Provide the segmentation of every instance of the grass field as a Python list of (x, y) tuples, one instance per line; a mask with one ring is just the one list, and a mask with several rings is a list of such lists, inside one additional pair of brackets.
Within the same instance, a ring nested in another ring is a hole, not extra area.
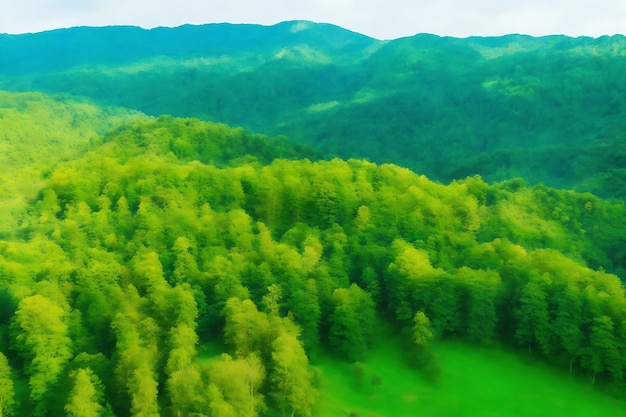
[[(428, 382), (417, 372), (407, 367), (401, 345), (396, 338), (382, 333), (364, 365), (365, 370), (360, 387), (355, 376), (354, 366), (326, 355), (320, 355), (314, 364), (322, 370), (321, 395), (313, 415), (323, 417), (392, 417), (415, 416), (442, 417), (545, 417), (560, 416), (575, 417), (616, 416), (626, 415), (626, 401), (617, 400), (601, 392), (586, 381), (572, 377), (568, 374), (512, 353), (493, 348), (482, 348), (451, 341), (440, 342), (435, 346), (442, 372), (436, 383)], [(371, 382), (378, 376), (380, 385)]]

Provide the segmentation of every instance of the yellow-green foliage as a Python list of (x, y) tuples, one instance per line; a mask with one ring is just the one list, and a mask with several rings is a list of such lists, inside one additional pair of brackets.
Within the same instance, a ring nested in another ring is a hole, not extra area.
[(100, 107), (81, 99), (53, 98), (40, 93), (11, 93), (0, 90), (0, 168), (0, 230), (5, 231), (15, 228), (26, 199), (34, 199), (43, 182), (43, 177), (58, 162), (76, 157), (108, 130), (130, 119), (142, 117), (136, 112), (121, 109)]
[(115, 108), (100, 107), (84, 100), (59, 97), (55, 98), (39, 93), (11, 93), (0, 90), (0, 164), (5, 172), (10, 168), (30, 168), (49, 167), (57, 161), (74, 157), (88, 145), (109, 130), (130, 119), (140, 117), (137, 112)]
[[(420, 334), (418, 361), (424, 372), (436, 373), (423, 338), (452, 336), (484, 344), (497, 342), (521, 345), (556, 366), (573, 369), (601, 381), (621, 383), (626, 363), (618, 353), (625, 349), (626, 299), (621, 281), (607, 270), (620, 272), (625, 208), (593, 197), (515, 181), (489, 185), (476, 176), (444, 186), (393, 164), (379, 165), (359, 160), (301, 160), (303, 150), (289, 149), (286, 140), (266, 138), (195, 120), (164, 117), (154, 120), (138, 120), (110, 132), (89, 151), (51, 167), (15, 227), (7, 229), (0, 242), (0, 345), (29, 381), (29, 395), (21, 395), (21, 415), (75, 413), (83, 405), (93, 412), (108, 410), (120, 415), (259, 415), (266, 409), (302, 416), (311, 415), (318, 388), (309, 360), (321, 346), (350, 359), (366, 359), (378, 312), (393, 318), (411, 340)], [(202, 344), (224, 342), (224, 357), (208, 363), (196, 359)], [(79, 380), (86, 398), (78, 400)]]

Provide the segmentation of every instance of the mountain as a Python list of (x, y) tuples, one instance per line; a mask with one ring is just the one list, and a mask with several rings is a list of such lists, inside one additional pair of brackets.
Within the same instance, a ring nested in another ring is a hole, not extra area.
[[(149, 116), (113, 108), (100, 109), (92, 103), (41, 94), (2, 93), (3, 146), (19, 150), (20, 161), (2, 166), (0, 182), (13, 184), (14, 195), (0, 194), (0, 204), (22, 198), (14, 219), (0, 234), (0, 403), (5, 415), (80, 415), (82, 409), (109, 416), (236, 416), (317, 415), (316, 399), (326, 393), (329, 375), (321, 374), (315, 363), (321, 356), (338, 362), (333, 382), (347, 384), (366, 360), (382, 328), (397, 335), (391, 342), (407, 356), (398, 358), (401, 378), (420, 378), (438, 389), (437, 380), (452, 377), (438, 372), (435, 338), (461, 340), (469, 344), (513, 347), (570, 374), (558, 377), (591, 381), (622, 396), (626, 358), (626, 299), (619, 275), (626, 276), (626, 207), (591, 195), (526, 184), (520, 179), (490, 184), (475, 176), (443, 185), (400, 166), (359, 160), (321, 159), (310, 149), (281, 137), (269, 137), (197, 119)], [(406, 401), (413, 412), (421, 411), (420, 401)], [(614, 408), (623, 407), (623, 401), (611, 399)], [(380, 375), (370, 385), (381, 386)]]
[(39, 91), (86, 96), (103, 104), (127, 107), (153, 115), (169, 114), (180, 117), (197, 117), (272, 135), (283, 134), (298, 142), (310, 144), (328, 156), (363, 157), (375, 162), (395, 162), (444, 182), (477, 174), (491, 182), (520, 176), (530, 182), (594, 192), (605, 197), (623, 199), (626, 195), (626, 173), (620, 162), (626, 152), (624, 140), (626, 100), (619, 92), (626, 88), (626, 38), (619, 36), (595, 38), (556, 36), (535, 38), (521, 35), (458, 39), (424, 34), (388, 41), (380, 41), (330, 25), (296, 21), (271, 26), (219, 24), (147, 30), (131, 27), (75, 28), (25, 35), (0, 35), (0, 88), (18, 91)]
[(147, 30), (132, 26), (82, 27), (19, 35), (0, 35), (0, 54), (3, 58), (0, 68), (2, 74), (32, 74), (64, 71), (83, 66), (122, 66), (161, 57), (177, 60), (216, 58), (250, 55), (251, 62), (269, 58), (285, 49), (309, 45), (319, 53), (333, 55), (343, 55), (350, 59), (357, 57), (378, 41), (329, 24), (316, 24), (304, 21), (281, 23), (271, 27), (249, 24), (209, 24), (200, 26), (188, 25), (175, 28), (158, 28)]
[[(551, 187), (537, 182), (594, 191), (619, 200), (624, 194), (623, 72), (624, 38), (507, 37), (455, 39), (423, 34), (385, 43), (329, 25), (290, 21), (271, 27), (251, 25), (207, 25), (145, 31), (133, 27), (79, 28), (1, 38), (0, 99), (0, 415), (51, 415), (251, 417), (353, 415), (376, 403), (370, 412), (395, 413), (394, 400), (411, 416), (427, 411), (423, 398), (440, 414), (457, 415), (461, 404), (446, 387), (468, 385), (458, 375), (470, 372), (490, 396), (495, 385), (514, 409), (517, 401), (500, 383), (510, 361), (494, 361), (489, 372), (468, 364), (466, 352), (480, 352), (478, 363), (505, 351), (555, 377), (554, 388), (563, 391), (565, 379), (586, 392), (593, 383), (597, 397), (577, 398), (576, 404), (541, 392), (523, 371), (524, 395), (550, 402), (551, 414), (564, 415), (573, 410), (605, 410), (608, 416), (623, 411), (626, 368), (626, 204), (587, 193)], [(478, 414), (496, 414), (493, 399), (478, 398), (469, 406)], [(454, 339), (457, 363), (440, 354), (445, 339)]]

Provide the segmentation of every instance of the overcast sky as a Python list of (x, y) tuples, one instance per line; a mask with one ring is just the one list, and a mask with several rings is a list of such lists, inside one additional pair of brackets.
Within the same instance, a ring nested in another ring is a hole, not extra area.
[(626, 0), (374, 0), (190, 0), (0, 0), (0, 33), (23, 33), (75, 26), (134, 25), (150, 28), (158, 26), (176, 26), (187, 23), (197, 24), (219, 22), (273, 24), (286, 20), (300, 19), (331, 23), (381, 39), (391, 39), (425, 32), (445, 36), (465, 37), (473, 35), (492, 36), (513, 33), (522, 33), (536, 36), (552, 34), (599, 36), (606, 34), (626, 33)]

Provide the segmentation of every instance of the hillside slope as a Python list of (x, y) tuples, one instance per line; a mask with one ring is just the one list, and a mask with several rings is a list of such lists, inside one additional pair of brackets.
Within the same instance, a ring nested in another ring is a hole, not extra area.
[(44, 177), (58, 162), (70, 160), (80, 155), (97, 144), (103, 134), (121, 124), (147, 117), (137, 112), (119, 108), (97, 106), (86, 100), (69, 99), (65, 97), (50, 97), (40, 93), (11, 93), (0, 90), (0, 236), (5, 236), (16, 227), (29, 199), (34, 198), (42, 184)]
[[(19, 415), (56, 415), (86, 407), (111, 416), (158, 415), (252, 416), (280, 414), (310, 415), (321, 387), (309, 360), (321, 346), (349, 363), (367, 358), (378, 316), (389, 317), (406, 341), (407, 365), (417, 366), (436, 380), (436, 356), (428, 349), (430, 337), (463, 339), (478, 344), (500, 343), (519, 347), (547, 362), (619, 391), (624, 381), (626, 338), (626, 298), (619, 277), (625, 263), (626, 207), (583, 194), (540, 186), (529, 187), (519, 180), (489, 185), (476, 176), (444, 186), (399, 166), (356, 160), (311, 160), (285, 142), (210, 123), (164, 116), (157, 119), (139, 118), (109, 132), (85, 151), (50, 168), (17, 225), (0, 238), (0, 380), (4, 398), (18, 398), (18, 404), (4, 403)], [(218, 345), (224, 354), (200, 361), (199, 349), (207, 344)]]
[(478, 174), (490, 182), (522, 176), (532, 183), (543, 182), (552, 186), (578, 189), (620, 199), (626, 195), (623, 164), (626, 99), (618, 92), (626, 90), (626, 38), (621, 36), (590, 38), (507, 36), (496, 38), (444, 38), (426, 34), (382, 42), (334, 26), (295, 21), (270, 27), (226, 24), (145, 30), (129, 27), (79, 28), (16, 36), (0, 35), (0, 88), (25, 91), (63, 92), (88, 97), (107, 104), (137, 109), (151, 115), (193, 116), (269, 134), (284, 134), (300, 142), (311, 144), (329, 156), (363, 157), (375, 162), (395, 162), (443, 182)]

